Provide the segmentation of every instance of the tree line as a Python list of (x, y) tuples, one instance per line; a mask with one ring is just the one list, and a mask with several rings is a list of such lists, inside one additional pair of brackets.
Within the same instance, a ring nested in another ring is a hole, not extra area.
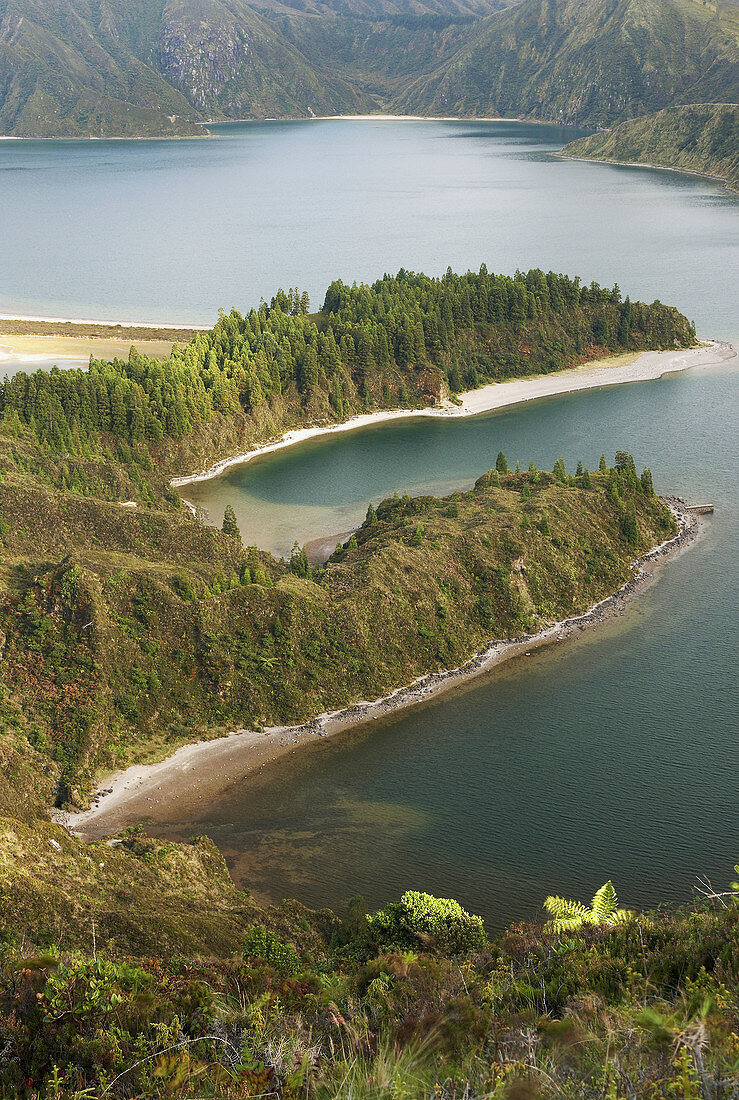
[(0, 430), (7, 435), (28, 435), (52, 449), (79, 455), (96, 449), (103, 437), (154, 448), (164, 439), (179, 440), (214, 417), (246, 417), (279, 398), (340, 418), (362, 409), (415, 405), (495, 380), (562, 369), (582, 359), (617, 350), (687, 346), (694, 340), (694, 329), (678, 311), (657, 301), (649, 305), (623, 300), (618, 286), (608, 289), (559, 274), (534, 270), (509, 276), (490, 274), (484, 265), (479, 272), (435, 278), (402, 270), (368, 285), (330, 284), (321, 311), (310, 315), (307, 295), (292, 288), (245, 314), (221, 312), (213, 330), (197, 334), (185, 347), (175, 345), (168, 360), (149, 359), (132, 348), (128, 360), (91, 360), (88, 369), (18, 373), (0, 386)]

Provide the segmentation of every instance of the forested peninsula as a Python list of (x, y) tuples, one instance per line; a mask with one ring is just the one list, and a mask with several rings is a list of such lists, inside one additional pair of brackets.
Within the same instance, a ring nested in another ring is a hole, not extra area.
[(170, 475), (242, 450), (291, 426), (337, 422), (358, 411), (431, 404), (486, 381), (555, 370), (618, 348), (687, 346), (695, 342), (691, 324), (671, 307), (630, 302), (621, 292), (538, 270), (508, 278), (484, 270), (436, 279), (404, 272), (369, 286), (330, 285), (321, 313), (310, 315), (307, 297), (294, 290), (243, 316), (233, 312), (161, 363), (131, 351), (128, 361), (91, 362), (88, 370), (39, 372), (6, 379), (0, 394), (0, 511), (4, 549), (4, 589), (0, 615), (5, 637), (0, 679), (28, 738), (58, 765), (57, 804), (82, 802), (96, 769), (144, 756), (154, 748), (249, 724), (294, 722), (360, 697), (371, 698), (435, 668), (457, 665), (490, 637), (508, 637), (586, 606), (623, 584), (636, 550), (650, 547), (673, 528), (671, 516), (623, 462), (596, 475), (500, 471), (473, 489), (471, 510), (460, 501), (388, 501), (319, 575), (312, 576), (303, 550), (285, 564), (241, 543), (237, 527), (227, 524), (228, 534), (201, 526), (168, 485)]
[[(301, 721), (324, 710), (380, 695), (427, 672), (459, 665), (493, 639), (518, 637), (589, 608), (633, 577), (635, 559), (676, 535), (674, 516), (626, 450), (592, 470), (554, 456), (550, 470), (512, 468), (499, 452), (472, 488), (443, 498), (394, 496), (372, 504), (360, 529), (318, 569), (298, 547), (287, 562), (247, 545), (229, 513), (221, 530), (204, 526), (182, 504), (169, 479), (296, 426), (337, 423), (359, 411), (429, 405), (489, 381), (558, 370), (615, 351), (692, 346), (693, 326), (668, 305), (634, 303), (612, 289), (541, 271), (496, 277), (485, 271), (435, 279), (404, 272), (366, 287), (333, 283), (318, 314), (295, 289), (242, 316), (234, 311), (161, 362), (132, 351), (127, 361), (91, 361), (89, 370), (38, 372), (5, 380), (0, 401), (0, 1096), (36, 1100), (147, 1097), (442, 1097), (617, 1097), (623, 1080), (635, 1094), (698, 1096), (698, 1082), (732, 1082), (736, 1022), (736, 904), (718, 912), (708, 903), (675, 914), (630, 914), (607, 883), (589, 906), (547, 898), (552, 923), (517, 926), (494, 938), (455, 902), (411, 890), (375, 914), (356, 898), (342, 915), (307, 910), (294, 901), (263, 909), (233, 884), (217, 848), (205, 838), (178, 845), (150, 839), (140, 827), (87, 846), (48, 816), (51, 807), (85, 805), (95, 775), (131, 761), (158, 759), (186, 740), (215, 737), (237, 727)], [(700, 1011), (700, 1061), (687, 1040)], [(615, 1075), (610, 1050), (615, 1036), (625, 1052)]]

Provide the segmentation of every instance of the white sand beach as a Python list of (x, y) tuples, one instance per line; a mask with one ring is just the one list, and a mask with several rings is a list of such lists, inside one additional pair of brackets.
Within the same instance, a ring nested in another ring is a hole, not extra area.
[(473, 416), (529, 401), (587, 389), (656, 379), (672, 372), (717, 365), (736, 356), (738, 352), (729, 344), (712, 341), (700, 347), (661, 352), (646, 352), (635, 357), (619, 356), (547, 375), (493, 383), (461, 395), (458, 404), (446, 403), (431, 408), (390, 410), (360, 415), (341, 423), (291, 430), (279, 438), (226, 458), (199, 472), (174, 478), (170, 481), (174, 488), (215, 478), (233, 466), (247, 463), (262, 455), (295, 445), (317, 436), (354, 430), (387, 421), (417, 417), (458, 417)]

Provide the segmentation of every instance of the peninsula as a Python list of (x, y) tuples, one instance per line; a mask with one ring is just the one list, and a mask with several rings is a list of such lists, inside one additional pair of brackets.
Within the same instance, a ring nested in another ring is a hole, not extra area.
[[(587, 905), (547, 897), (552, 923), (517, 926), (495, 938), (456, 902), (411, 890), (373, 914), (356, 898), (341, 915), (291, 902), (264, 908), (233, 883), (217, 847), (204, 837), (177, 845), (149, 838), (138, 825), (86, 844), (61, 823), (76, 823), (89, 835), (105, 832), (106, 801), (83, 818), (59, 817), (87, 807), (96, 777), (134, 764), (154, 783), (210, 752), (222, 773), (244, 745), (268, 750), (404, 706), (505, 659), (599, 621), (648, 580), (650, 567), (694, 535), (697, 521), (679, 501), (662, 501), (626, 449), (588, 469), (553, 455), (548, 469), (511, 467), (500, 451), (470, 489), (441, 498), (394, 496), (370, 504), (364, 524), (318, 568), (299, 546), (285, 562), (243, 542), (229, 509), (221, 530), (205, 526), (182, 505), (175, 481), (283, 440), (284, 433), (348, 429), (361, 417), (466, 413), (547, 392), (636, 379), (734, 354), (722, 346), (697, 347), (692, 325), (668, 305), (635, 303), (619, 291), (540, 271), (496, 277), (485, 270), (435, 279), (406, 272), (365, 287), (333, 283), (319, 312), (295, 289), (244, 315), (234, 312), (161, 358), (132, 349), (126, 358), (92, 359), (88, 369), (16, 373), (0, 390), (0, 867), (0, 1042), (0, 1093), (29, 1100), (176, 1095), (327, 1100), (347, 1095), (502, 1096), (532, 1078), (546, 1080), (546, 1099), (568, 1087), (607, 1089), (614, 1036), (626, 1052), (620, 1070), (650, 1087), (696, 1080), (688, 1054), (668, 1067), (652, 1032), (684, 1036), (698, 991), (716, 1035), (700, 1044), (702, 1074), (717, 1081), (731, 1063), (737, 906), (641, 916), (619, 908), (610, 882)], [(564, 1063), (547, 1052), (588, 1028)]]

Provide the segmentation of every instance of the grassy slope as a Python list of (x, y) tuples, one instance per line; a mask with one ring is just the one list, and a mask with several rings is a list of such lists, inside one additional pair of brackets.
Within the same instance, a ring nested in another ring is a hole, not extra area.
[[(587, 607), (626, 580), (635, 551), (652, 545), (672, 530), (672, 520), (655, 497), (633, 496), (639, 526), (638, 547), (623, 538), (620, 511), (596, 476), (592, 489), (581, 489), (544, 474), (533, 484), (527, 475), (511, 475), (499, 485), (487, 478), (457, 500), (389, 501), (358, 534), (358, 546), (331, 559), (317, 584), (211, 528), (202, 527), (167, 498), (159, 475), (149, 474), (149, 504), (129, 509), (100, 496), (136, 499), (142, 487), (128, 468), (110, 461), (84, 463), (88, 496), (52, 488), (36, 459), (16, 442), (7, 442), (0, 491), (4, 544), (0, 617), (5, 638), (0, 678), (11, 713), (23, 711), (31, 741), (55, 760), (64, 777), (61, 798), (83, 799), (85, 786), (96, 768), (146, 756), (150, 748), (255, 723), (298, 722), (326, 709), (377, 696), (428, 671), (457, 665), (493, 638), (514, 636)], [(548, 516), (549, 535), (538, 530), (542, 514)]]
[(342, 81), (317, 71), (260, 15), (241, 0), (203, 4), (198, 0), (142, 0), (133, 6), (125, 0), (113, 0), (102, 10), (91, 0), (62, 0), (53, 6), (37, 0), (0, 0), (0, 131), (18, 136), (162, 136), (203, 134), (195, 123), (205, 118), (320, 114), (364, 109), (372, 104)]
[(485, 0), (481, 3), (431, 0), (407, 5), (388, 2), (378, 4), (313, 1), (296, 7), (274, 0), (263, 0), (257, 4), (286, 38), (314, 64), (325, 71), (330, 71), (375, 96), (382, 105), (406, 83), (438, 68), (474, 37), (481, 18), (508, 5), (504, 0)]
[[(84, 845), (47, 819), (68, 745), (85, 714), (102, 719), (72, 762), (76, 767), (143, 750), (154, 726), (177, 738), (181, 707), (191, 728), (230, 707), (303, 713), (320, 705), (323, 679), (337, 679), (332, 690), (365, 693), (396, 677), (455, 660), (491, 636), (581, 608), (626, 577), (637, 547), (622, 537), (622, 513), (596, 476), (590, 489), (546, 475), (483, 475), (473, 490), (448, 498), (388, 499), (315, 584), (250, 551), (251, 583), (209, 595), (214, 576), (239, 567), (246, 555), (237, 542), (180, 514), (156, 471), (149, 471), (150, 508), (128, 511), (110, 501), (51, 488), (55, 456), (35, 453), (17, 439), (5, 441), (0, 513), (18, 520), (4, 537), (0, 740), (0, 1096), (36, 1100), (72, 1100), (82, 1095), (244, 1098), (444, 1097), (596, 1100), (631, 1095), (729, 1100), (736, 1085), (739, 1023), (737, 908), (663, 913), (618, 929), (603, 927), (558, 937), (536, 925), (513, 926), (488, 945), (448, 939), (445, 924), (368, 922), (359, 903), (343, 919), (291, 903), (262, 910), (234, 886), (212, 841), (166, 844), (132, 829), (110, 843)], [(139, 490), (131, 467), (88, 460), (87, 483), (120, 498)], [(641, 548), (665, 536), (670, 522), (656, 498), (633, 495)], [(197, 599), (177, 594), (184, 580)], [(277, 940), (247, 931), (264, 928)]]
[(655, 114), (623, 123), (609, 131), (579, 139), (565, 146), (563, 154), (591, 159), (650, 164), (693, 171), (723, 179), (735, 190), (739, 190), (739, 107), (735, 105), (698, 105), (667, 108)]
[[(387, 931), (367, 919), (360, 899), (341, 920), (329, 911), (312, 912), (292, 902), (262, 911), (231, 884), (221, 857), (207, 839), (174, 846), (129, 831), (112, 844), (84, 845), (43, 818), (43, 759), (2, 739), (4, 773), (25, 780), (25, 813), (37, 797), (39, 817), (29, 823), (0, 816), (0, 1000), (0, 1095), (5, 1100), (73, 1100), (84, 1096), (240, 1099), (256, 1095), (309, 1100), (466, 1097), (470, 1100), (598, 1100), (637, 1097), (731, 1100), (739, 1083), (739, 903), (714, 912), (709, 906), (642, 916), (619, 928), (595, 927), (557, 936), (536, 924), (513, 925), (487, 945), (449, 942), (443, 922), (430, 928), (406, 918)], [(0, 784), (0, 809), (7, 815), (6, 788)]]
[(716, 10), (687, 0), (564, 0), (556, 4), (548, 0), (526, 0), (509, 11), (487, 18), (472, 42), (430, 76), (419, 79), (400, 94), (394, 104), (396, 110), (426, 114), (515, 115), (563, 123), (602, 126), (680, 102), (736, 102), (739, 97), (739, 55), (733, 5)]

